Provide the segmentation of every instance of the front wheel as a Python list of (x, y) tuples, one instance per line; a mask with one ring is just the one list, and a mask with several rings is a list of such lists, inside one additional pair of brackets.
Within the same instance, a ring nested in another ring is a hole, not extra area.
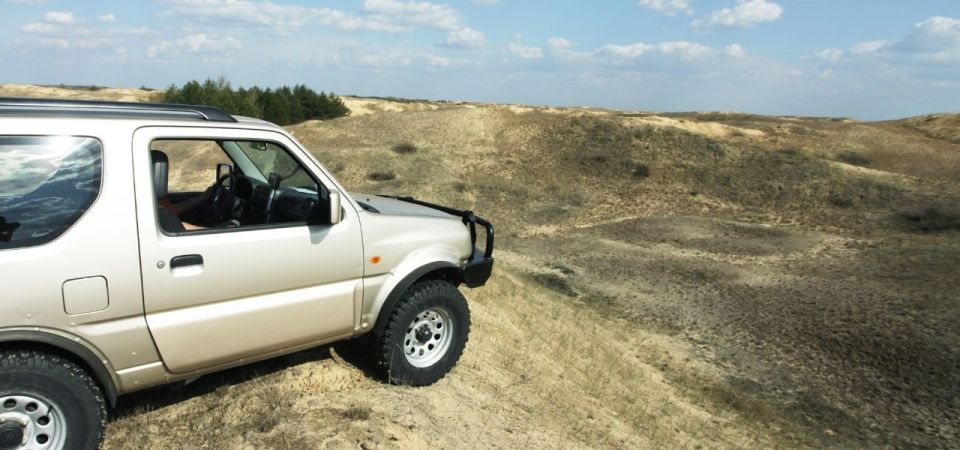
[(470, 313), (465, 298), (455, 286), (442, 280), (429, 280), (414, 284), (403, 295), (387, 319), (384, 329), (376, 337), (376, 352), (381, 370), (390, 383), (415, 386), (431, 385), (447, 374), (460, 358), (468, 339), (470, 323)]
[(106, 405), (100, 388), (87, 372), (72, 362), (55, 355), (34, 351), (0, 351), (0, 450), (37, 449), (41, 450), (82, 449), (98, 449), (102, 440), (106, 417)]

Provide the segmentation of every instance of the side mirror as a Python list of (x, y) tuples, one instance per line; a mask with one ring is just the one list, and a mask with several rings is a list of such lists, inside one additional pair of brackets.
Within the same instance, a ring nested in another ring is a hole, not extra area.
[(224, 176), (233, 173), (233, 166), (230, 164), (222, 163), (218, 163), (216, 169), (216, 181), (218, 181)]
[(331, 192), (328, 194), (329, 198), (329, 204), (330, 210), (329, 214), (330, 220), (330, 224), (333, 225), (340, 223), (342, 220), (342, 211), (341, 198), (340, 193), (336, 192)]
[(280, 183), (281, 185), (282, 180), (279, 174), (272, 172), (268, 176), (268, 182), (272, 189), (276, 190), (280, 188)]

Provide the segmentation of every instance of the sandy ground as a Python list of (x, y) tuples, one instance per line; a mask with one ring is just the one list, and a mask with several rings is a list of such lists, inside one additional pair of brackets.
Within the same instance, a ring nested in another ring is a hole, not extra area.
[(14, 84), (0, 84), (0, 95), (7, 97), (27, 97), (60, 98), (83, 100), (135, 101), (141, 102), (148, 101), (155, 101), (158, 94), (157, 92), (134, 88), (110, 88), (90, 87), (76, 88)]

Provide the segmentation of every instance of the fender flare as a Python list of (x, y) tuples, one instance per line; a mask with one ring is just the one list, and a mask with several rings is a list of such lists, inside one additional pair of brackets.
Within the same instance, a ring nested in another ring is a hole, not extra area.
[[(382, 332), (386, 325), (387, 317), (401, 297), (414, 283), (433, 273), (452, 274), (455, 278), (450, 280), (455, 286), (459, 286), (463, 281), (460, 271), (460, 267), (452, 263), (443, 261), (436, 261), (420, 267), (412, 271), (401, 279), (395, 286), (385, 299), (377, 313), (376, 323), (372, 331), (376, 335)], [(447, 275), (441, 278), (447, 279)], [(388, 315), (383, 313), (388, 311)]]
[(28, 344), (32, 343), (54, 348), (67, 354), (67, 356), (77, 360), (90, 370), (91, 374), (104, 390), (105, 395), (111, 407), (116, 406), (117, 394), (115, 383), (103, 361), (92, 351), (82, 344), (58, 335), (41, 331), (25, 330), (12, 330), (10, 331), (0, 331), (0, 345), (7, 343), (23, 343)]

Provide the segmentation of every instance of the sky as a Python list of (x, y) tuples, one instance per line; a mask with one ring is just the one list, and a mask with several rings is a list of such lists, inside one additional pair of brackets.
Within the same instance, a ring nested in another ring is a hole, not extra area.
[(299, 84), (339, 94), (568, 106), (588, 106), (647, 111), (738, 111), (763, 114), (849, 117), (872, 120), (960, 110), (960, 0), (453, 0), (445, 1), (399, 0), (198, 0), (110, 1), (0, 0), (0, 82), (164, 88), (194, 79), (224, 76), (235, 86)]

